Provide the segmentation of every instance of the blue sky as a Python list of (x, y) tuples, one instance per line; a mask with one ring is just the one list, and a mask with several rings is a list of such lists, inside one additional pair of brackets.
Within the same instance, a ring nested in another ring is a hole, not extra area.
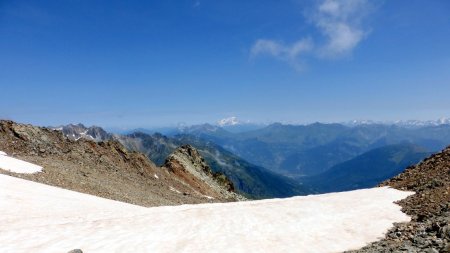
[(450, 1), (444, 0), (373, 1), (369, 0), (266, 1), (185, 0), (143, 1), (55, 1), (7, 1), (0, 1), (0, 117), (40, 125), (55, 125), (77, 122), (112, 127), (143, 127), (214, 122), (222, 118), (233, 116), (255, 122), (279, 121), (304, 123), (317, 121), (332, 122), (356, 119), (388, 120), (407, 119), (432, 119), (450, 116)]

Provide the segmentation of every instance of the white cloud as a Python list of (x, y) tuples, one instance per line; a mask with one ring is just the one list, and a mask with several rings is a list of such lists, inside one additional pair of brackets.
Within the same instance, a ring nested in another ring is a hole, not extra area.
[(347, 55), (369, 34), (368, 29), (364, 28), (362, 22), (369, 14), (374, 7), (369, 0), (321, 0), (314, 6), (313, 10), (306, 14), (306, 17), (322, 36), (314, 39), (308, 36), (304, 36), (292, 44), (287, 44), (278, 41), (267, 39), (258, 39), (253, 45), (250, 52), (252, 58), (262, 55), (267, 55), (286, 62), (298, 70), (303, 68), (302, 61), (303, 63), (302, 55), (306, 57), (308, 53), (315, 57), (324, 58), (335, 58)]
[(319, 49), (320, 56), (335, 57), (345, 55), (351, 52), (368, 34), (368, 30), (363, 28), (362, 24), (362, 20), (369, 14), (372, 7), (371, 3), (367, 0), (324, 0), (317, 7), (315, 11), (312, 15), (312, 20), (314, 24), (325, 37), (327, 42)]
[(304, 38), (295, 42), (291, 44), (287, 45), (283, 43), (272, 40), (262, 39), (257, 40), (251, 49), (251, 56), (254, 57), (261, 55), (265, 55), (273, 57), (286, 62), (298, 70), (302, 70), (302, 65), (300, 59), (301, 54), (311, 51), (313, 48), (313, 44), (312, 40), (308, 38)]

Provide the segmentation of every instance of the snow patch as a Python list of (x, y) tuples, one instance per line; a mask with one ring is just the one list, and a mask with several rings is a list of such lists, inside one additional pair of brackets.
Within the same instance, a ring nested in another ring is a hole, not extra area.
[(410, 220), (393, 202), (414, 194), (385, 187), (346, 192), (279, 199), (225, 203), (146, 208), (53, 187), (0, 174), (0, 252), (66, 252), (77, 247), (86, 252), (258, 252), (339, 252), (362, 247), (369, 243), (380, 239), (395, 222), (406, 222)]
[(7, 156), (5, 152), (0, 151), (0, 168), (11, 172), (20, 173), (29, 173), (29, 174), (33, 173), (40, 172), (42, 171), (42, 167), (31, 163), (14, 158)]
[(159, 178), (157, 174), (154, 174), (154, 176), (156, 179), (160, 179)]

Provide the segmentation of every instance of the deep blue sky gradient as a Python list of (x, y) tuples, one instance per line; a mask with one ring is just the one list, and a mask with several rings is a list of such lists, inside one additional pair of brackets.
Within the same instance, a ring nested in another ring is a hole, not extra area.
[(450, 1), (440, 0), (376, 1), (376, 7), (365, 20), (364, 27), (371, 32), (348, 54), (335, 58), (324, 58), (307, 55), (299, 57), (305, 68), (299, 72), (287, 63), (268, 56), (252, 57), (250, 51), (257, 39), (272, 39), (289, 44), (303, 37), (311, 37), (320, 43), (320, 32), (305, 15), (318, 1), (227, 1), (223, 0), (105, 1), (4, 1), (0, 3), (0, 117), (41, 125), (56, 125), (79, 122), (110, 127), (145, 127), (169, 125), (183, 122), (189, 124), (208, 122), (231, 116), (255, 122), (279, 121), (304, 123), (318, 121), (329, 122), (356, 119), (388, 120), (407, 119), (432, 119), (450, 116)]

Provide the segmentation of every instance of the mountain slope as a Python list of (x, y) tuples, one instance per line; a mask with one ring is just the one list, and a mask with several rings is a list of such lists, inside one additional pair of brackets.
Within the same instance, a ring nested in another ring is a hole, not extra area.
[(286, 156), (282, 163), (279, 166), (279, 173), (300, 179), (306, 176), (313, 176), (324, 172), (335, 165), (353, 158), (364, 151), (368, 149), (368, 145), (354, 140), (352, 139), (340, 138), (332, 142)]
[(424, 148), (409, 144), (399, 144), (386, 146), (369, 151), (348, 161), (339, 164), (334, 166), (326, 172), (310, 178), (305, 179), (305, 183), (307, 183), (320, 192), (334, 192), (352, 190), (356, 189), (373, 187), (385, 180), (400, 173), (407, 167), (418, 162), (429, 155)]
[(165, 157), (177, 147), (185, 144), (189, 144), (195, 147), (205, 159), (210, 166), (213, 172), (220, 172), (227, 176), (233, 183), (237, 191), (249, 197), (256, 198), (283, 197), (312, 193), (309, 189), (288, 178), (278, 175), (258, 166), (249, 163), (212, 142), (207, 142), (200, 138), (189, 135), (178, 135), (174, 137), (166, 137), (159, 134), (150, 135), (142, 133), (135, 133), (125, 136), (116, 136), (120, 142), (124, 144), (128, 149), (139, 151), (145, 154), (151, 159), (159, 163), (163, 162), (162, 158)]
[(173, 174), (184, 181), (189, 183), (197, 191), (209, 198), (224, 198), (232, 200), (244, 200), (246, 199), (234, 192), (234, 185), (223, 173), (214, 173), (196, 149), (189, 145), (183, 145), (175, 150), (174, 152), (167, 157), (164, 166), (166, 168)]
[(136, 132), (126, 135), (117, 135), (113, 136), (126, 147), (130, 150), (138, 151), (146, 155), (150, 160), (154, 162), (158, 165), (163, 165), (168, 155), (174, 151), (178, 147), (184, 144), (190, 144), (188, 143), (182, 143), (161, 134), (157, 133), (151, 135), (141, 132)]
[[(197, 189), (198, 184), (194, 185), (167, 169), (158, 167), (143, 154), (136, 152), (129, 152), (123, 145), (116, 141), (96, 142), (82, 138), (75, 141), (64, 136), (62, 132), (46, 128), (35, 127), (30, 125), (17, 124), (11, 121), (0, 121), (0, 150), (12, 156), (38, 165), (43, 167), (43, 173), (27, 174), (12, 173), (0, 169), (0, 173), (11, 175), (47, 184), (120, 201), (147, 206), (169, 205), (212, 202), (230, 201), (230, 195), (216, 193), (213, 199), (206, 196)], [(200, 180), (202, 191), (210, 187)], [(194, 179), (196, 175), (188, 174), (189, 178)]]

